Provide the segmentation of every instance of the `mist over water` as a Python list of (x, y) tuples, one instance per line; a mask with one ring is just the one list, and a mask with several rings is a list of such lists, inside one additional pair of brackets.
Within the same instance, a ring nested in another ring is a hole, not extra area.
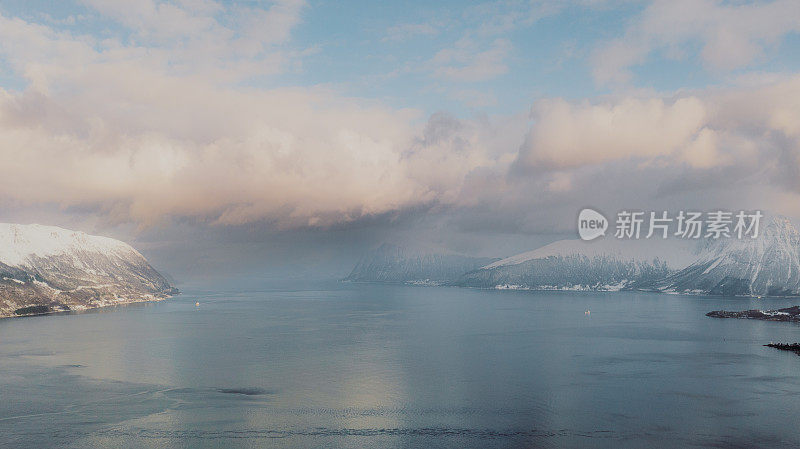
[(755, 300), (639, 293), (523, 292), (353, 284), (292, 282), (255, 291), (223, 292), (191, 290), (170, 300), (67, 315), (0, 320), (0, 429), (3, 447), (150, 447), (155, 448), (342, 447), (689, 447), (693, 446), (800, 447), (795, 406), (800, 397), (799, 356), (761, 346), (772, 341), (800, 341), (800, 325), (789, 323), (712, 319), (703, 315), (715, 309), (779, 308), (796, 304), (792, 299)]

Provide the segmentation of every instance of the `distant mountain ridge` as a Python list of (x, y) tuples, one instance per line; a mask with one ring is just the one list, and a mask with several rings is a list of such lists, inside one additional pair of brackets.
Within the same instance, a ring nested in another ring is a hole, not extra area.
[(348, 276), (343, 280), (355, 282), (379, 282), (439, 285), (452, 282), (460, 277), (463, 273), (477, 269), (498, 259), (448, 254), (435, 254), (415, 252), (399, 246), (390, 244), (385, 244), (363, 256)]
[(362, 259), (347, 279), (386, 282), (422, 283), (425, 278), (431, 283), (480, 288), (544, 290), (644, 290), (671, 293), (735, 296), (800, 296), (800, 233), (787, 218), (776, 217), (769, 221), (757, 238), (726, 238), (692, 241), (655, 239), (649, 242), (641, 240), (623, 240), (607, 237), (591, 242), (576, 240), (563, 240), (503, 259), (495, 259), (480, 265), (481, 258), (435, 255), (408, 257), (401, 248), (389, 245)]
[(664, 259), (637, 250), (636, 242), (611, 239), (604, 239), (599, 241), (589, 242), (578, 240), (561, 240), (532, 251), (505, 258), (463, 275), (456, 281), (454, 285), (483, 288), (546, 290), (595, 290), (604, 291), (636, 288), (640, 285), (647, 285), (670, 274), (675, 268), (670, 266)]
[(90, 235), (53, 226), (9, 224), (0, 224), (0, 317), (70, 310), (76, 310), (165, 298), (178, 292), (163, 276), (154, 269), (141, 254), (125, 243), (109, 238)]
[(800, 296), (800, 234), (788, 219), (781, 217), (776, 217), (768, 224), (759, 237), (738, 239), (732, 238), (712, 240), (693, 263), (656, 284), (659, 291), (685, 293), (703, 293), (730, 296)]

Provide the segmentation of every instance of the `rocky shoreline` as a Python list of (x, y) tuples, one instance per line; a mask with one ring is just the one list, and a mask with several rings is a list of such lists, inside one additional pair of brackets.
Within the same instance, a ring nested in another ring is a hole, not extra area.
[(708, 312), (706, 316), (717, 318), (729, 318), (752, 319), (768, 321), (800, 322), (800, 306), (795, 306), (776, 310), (757, 310), (757, 309), (742, 311), (728, 311), (722, 310)]
[(763, 346), (782, 350), (794, 352), (795, 354), (800, 355), (800, 343), (793, 343), (789, 344), (781, 343), (770, 343)]
[(112, 299), (100, 298), (87, 302), (76, 304), (59, 303), (53, 302), (46, 304), (34, 304), (20, 307), (12, 311), (0, 311), (0, 319), (36, 316), (68, 312), (79, 312), (87, 310), (111, 307), (115, 306), (148, 302), (157, 302), (165, 300), (181, 293), (178, 290), (173, 288), (167, 292), (159, 294), (145, 294), (137, 297), (121, 298), (117, 297)]

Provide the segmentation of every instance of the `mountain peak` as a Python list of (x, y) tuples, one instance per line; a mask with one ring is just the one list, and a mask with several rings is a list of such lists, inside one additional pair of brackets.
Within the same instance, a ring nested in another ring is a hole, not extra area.
[(791, 221), (790, 219), (784, 216), (774, 216), (764, 230), (764, 235), (768, 236), (781, 235), (785, 235), (794, 238), (800, 237), (800, 233)]
[(16, 314), (25, 314), (27, 310), (42, 311), (73, 310), (163, 298), (176, 291), (163, 276), (153, 269), (142, 255), (126, 243), (106, 237), (97, 236), (53, 226), (0, 223), (0, 317)]
[(32, 258), (40, 258), (51, 257), (56, 255), (80, 252), (93, 252), (121, 254), (134, 253), (141, 257), (132, 247), (120, 241), (106, 237), (94, 236), (78, 231), (73, 231), (58, 227), (33, 224), (28, 225), (7, 223), (0, 223), (0, 263), (11, 266), (19, 266), (28, 264)]
[(781, 296), (800, 294), (800, 233), (788, 218), (780, 216), (774, 216), (757, 238), (744, 237), (740, 239), (735, 237), (710, 240), (695, 262), (661, 282), (660, 289), (665, 291), (750, 296), (768, 295)]

